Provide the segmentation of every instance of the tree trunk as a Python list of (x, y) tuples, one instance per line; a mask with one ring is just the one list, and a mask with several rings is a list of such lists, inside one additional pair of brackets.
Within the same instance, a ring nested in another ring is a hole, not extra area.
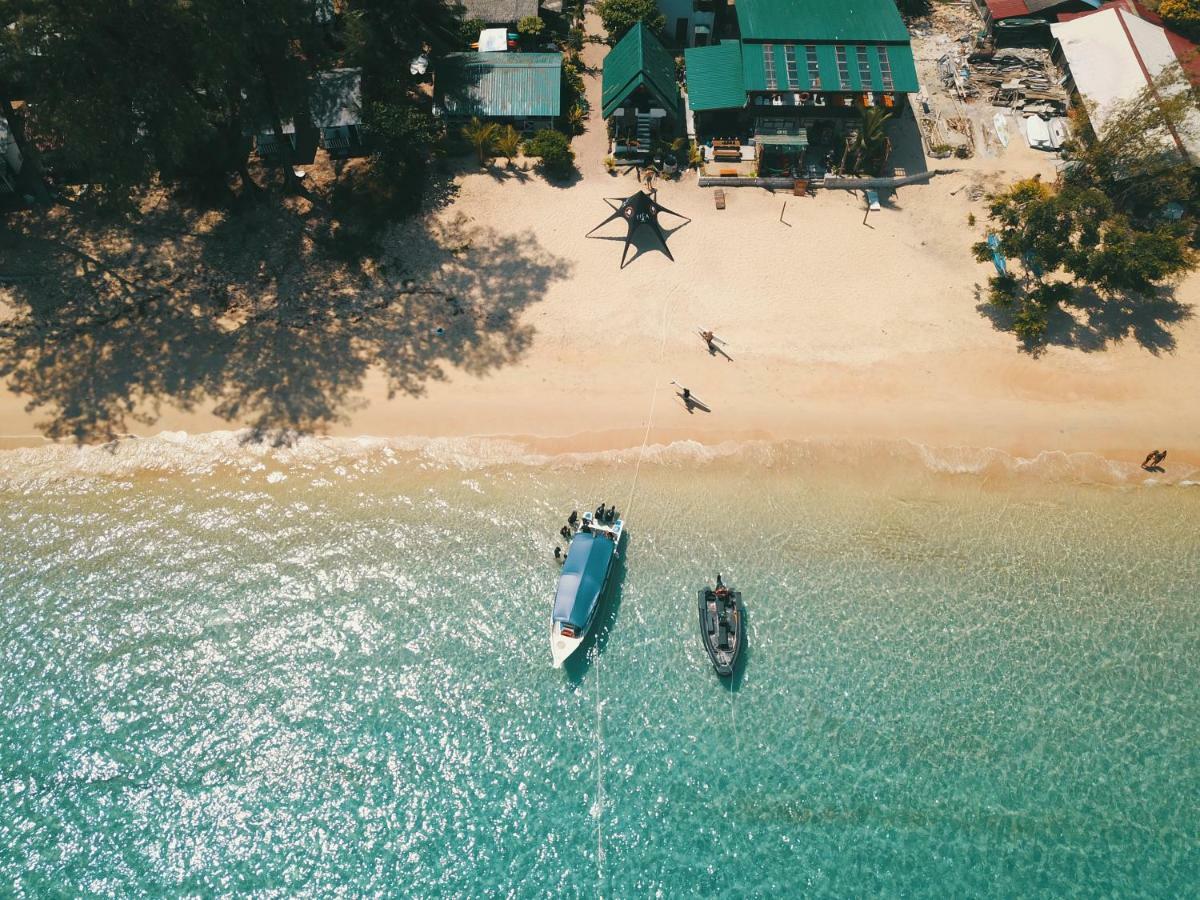
[(289, 193), (300, 193), (300, 185), (293, 168), (293, 161), (291, 145), (283, 131), (277, 102), (273, 85), (264, 65), (260, 61), (259, 69), (263, 80), (264, 94), (275, 138), (280, 147), (281, 161), (284, 177), (284, 188)]
[(53, 199), (44, 178), (44, 172), (37, 149), (26, 140), (23, 118), (15, 110), (8, 96), (2, 96), (0, 100), (0, 113), (7, 121), (16, 146), (22, 158), (22, 166), (18, 176), (18, 185), (24, 193), (28, 193), (41, 202), (48, 204), (52, 203)]

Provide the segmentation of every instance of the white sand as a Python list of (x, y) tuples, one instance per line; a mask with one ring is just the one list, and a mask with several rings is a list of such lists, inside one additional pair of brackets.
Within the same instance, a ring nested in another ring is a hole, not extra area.
[[(561, 260), (561, 277), (527, 305), (520, 322), (535, 329), (531, 345), (518, 361), (481, 376), (453, 369), (421, 397), (388, 397), (381, 374), (368, 378), (363, 408), (334, 434), (523, 435), (548, 448), (599, 448), (640, 444), (653, 405), (651, 440), (843, 437), (905, 438), (937, 445), (989, 446), (1025, 455), (1049, 448), (1139, 458), (1151, 447), (1168, 446), (1172, 459), (1195, 461), (1200, 367), (1200, 322), (1172, 326), (1176, 350), (1156, 356), (1130, 338), (1093, 352), (1053, 346), (1039, 359), (1020, 353), (1013, 335), (997, 331), (975, 308), (992, 267), (973, 261), (968, 246), (982, 234), (984, 203), (970, 201), (964, 186), (973, 179), (993, 188), (1036, 171), (1053, 178), (1053, 159), (1023, 147), (1018, 133), (1003, 159), (951, 161), (928, 184), (903, 188), (863, 225), (864, 204), (859, 194), (823, 190), (808, 199), (747, 188), (727, 189), (728, 209), (716, 211), (711, 190), (698, 188), (694, 175), (660, 185), (659, 200), (692, 219), (668, 238), (675, 262), (651, 246), (620, 271), (621, 241), (583, 238), (609, 211), (602, 198), (628, 195), (639, 187), (632, 176), (609, 176), (600, 164), (606, 150), (597, 75), (588, 79), (594, 114), (588, 133), (574, 141), (583, 178), (568, 189), (548, 184), (534, 174), (526, 182), (467, 173), (456, 201), (438, 216), (505, 235), (531, 235), (544, 253)], [(148, 432), (169, 428), (206, 431), (230, 426), (206, 412), (183, 414), (167, 409)], [(0, 398), (0, 431), (10, 435), (35, 433), (18, 396)], [(710, 356), (696, 332), (703, 324), (726, 340), (732, 360)], [(669, 381), (687, 384), (713, 411), (688, 414)], [(1184, 303), (1197, 300), (1200, 280), (1192, 278), (1177, 293)], [(604, 48), (588, 46), (587, 61), (598, 66)], [(614, 221), (601, 234), (620, 239), (625, 228)], [(664, 215), (665, 228), (682, 223)], [(967, 227), (971, 211), (981, 224)]]

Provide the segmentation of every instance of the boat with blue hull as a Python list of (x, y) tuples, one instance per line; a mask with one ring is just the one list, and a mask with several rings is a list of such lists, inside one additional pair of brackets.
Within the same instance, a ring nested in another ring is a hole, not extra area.
[(559, 580), (551, 618), (551, 648), (554, 667), (559, 668), (581, 645), (593, 625), (600, 602), (613, 568), (623, 530), (623, 523), (614, 510), (604, 512), (603, 507), (596, 513), (585, 513), (578, 531), (573, 534)]

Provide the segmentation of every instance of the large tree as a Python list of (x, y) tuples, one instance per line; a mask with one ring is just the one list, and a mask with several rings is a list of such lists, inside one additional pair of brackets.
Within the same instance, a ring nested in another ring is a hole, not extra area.
[(983, 240), (972, 247), (979, 261), (992, 260), (994, 252), (1019, 267), (1020, 274), (998, 275), (991, 280), (990, 299), (994, 305), (1016, 308), (1014, 331), (1035, 344), (1045, 332), (1049, 315), (1060, 305), (1107, 303), (1136, 304), (1150, 298), (1173, 279), (1196, 268), (1198, 260), (1192, 245), (1195, 230), (1194, 207), (1198, 197), (1195, 170), (1187, 148), (1196, 146), (1198, 119), (1193, 96), (1178, 72), (1168, 72), (1106, 117), (1099, 135), (1084, 130), (1065, 149), (1066, 164), (1058, 184), (1050, 185), (1035, 179), (1022, 181), (990, 198), (988, 217), (996, 247)]
[[(79, 5), (42, 0), (18, 0), (0, 11), (6, 27), (0, 48), (0, 90), (4, 95), (3, 114), (10, 119), (24, 157), (32, 162), (32, 174), (40, 174), (42, 159), (61, 179), (86, 181), (107, 198), (121, 199), (145, 182), (163, 159), (172, 160), (202, 131), (203, 121), (191, 73), (198, 53), (202, 52), (182, 4), (156, 0), (97, 0)], [(12, 100), (26, 101), (18, 113)]]

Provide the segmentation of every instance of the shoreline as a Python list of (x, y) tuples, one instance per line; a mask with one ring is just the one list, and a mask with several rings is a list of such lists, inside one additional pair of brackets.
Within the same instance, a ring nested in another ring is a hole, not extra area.
[(267, 481), (331, 468), (344, 478), (396, 465), (414, 472), (429, 468), (466, 472), (510, 468), (549, 468), (662, 466), (694, 471), (710, 465), (737, 465), (759, 472), (899, 485), (916, 476), (980, 479), (982, 485), (1001, 488), (1011, 483), (1052, 483), (1104, 487), (1200, 486), (1200, 463), (1191, 458), (1169, 456), (1162, 472), (1142, 470), (1136, 461), (1094, 453), (1044, 450), (1028, 455), (1012, 454), (994, 447), (934, 446), (909, 440), (820, 438), (773, 440), (760, 437), (704, 443), (685, 437), (673, 440), (624, 443), (618, 433), (606, 431), (602, 447), (593, 435), (575, 435), (569, 440), (516, 435), (464, 436), (295, 436), (283, 441), (261, 441), (248, 429), (192, 433), (167, 430), (151, 436), (128, 435), (103, 444), (79, 445), (59, 442), (13, 445), (0, 438), (0, 490), (11, 490), (68, 478), (128, 478), (150, 473), (197, 476), (225, 472), (247, 476), (266, 473)]

